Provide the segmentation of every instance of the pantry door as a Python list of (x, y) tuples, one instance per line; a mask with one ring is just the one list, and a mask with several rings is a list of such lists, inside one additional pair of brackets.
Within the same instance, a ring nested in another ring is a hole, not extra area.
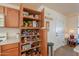
[(6, 27), (17, 28), (19, 27), (19, 11), (15, 9), (11, 8), (5, 8), (6, 20)]

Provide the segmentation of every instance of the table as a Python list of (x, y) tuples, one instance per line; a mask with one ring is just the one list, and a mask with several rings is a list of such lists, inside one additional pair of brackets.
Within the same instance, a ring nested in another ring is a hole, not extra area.
[(77, 45), (74, 49), (74, 50), (77, 54), (78, 57), (79, 55), (79, 45)]

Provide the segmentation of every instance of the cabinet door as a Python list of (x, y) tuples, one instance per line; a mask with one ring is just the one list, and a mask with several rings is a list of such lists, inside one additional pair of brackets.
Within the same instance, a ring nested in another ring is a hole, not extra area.
[(1, 52), (1, 45), (0, 47), (0, 54)]
[(2, 49), (3, 51), (14, 48), (18, 47), (20, 45), (17, 43), (12, 43), (14, 44), (10, 44), (2, 45)]
[(12, 49), (6, 50), (2, 52), (2, 56), (19, 56), (19, 53), (18, 48), (14, 48)]
[(4, 7), (0, 6), (0, 13), (4, 13)]
[(19, 25), (19, 11), (11, 8), (7, 8), (5, 9), (6, 11), (6, 27), (18, 27)]
[(1, 45), (0, 47), (0, 57), (1, 55)]

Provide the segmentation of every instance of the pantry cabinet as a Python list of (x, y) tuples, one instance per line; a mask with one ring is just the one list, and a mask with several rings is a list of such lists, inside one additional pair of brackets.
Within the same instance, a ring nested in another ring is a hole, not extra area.
[[(44, 8), (42, 11), (38, 11), (33, 9), (28, 8), (24, 5), (22, 4), (20, 8), (21, 8), (20, 11), (20, 25), (21, 33), (20, 31), (21, 37), (20, 36), (21, 41), (20, 39), (21, 46), (20, 44), (21, 48), (21, 55), (24, 56), (47, 56), (47, 40), (46, 36), (47, 38), (46, 34), (47, 36), (47, 31), (41, 28), (44, 27)], [(32, 42), (31, 44), (29, 43)]]
[(5, 7), (7, 8), (5, 8), (5, 12), (6, 18), (5, 16), (6, 21), (6, 25), (4, 26), (9, 27), (15, 28), (19, 27), (19, 11), (15, 9)]
[(0, 48), (0, 56), (19, 56), (20, 54), (19, 43), (13, 43), (11, 44), (1, 45)]

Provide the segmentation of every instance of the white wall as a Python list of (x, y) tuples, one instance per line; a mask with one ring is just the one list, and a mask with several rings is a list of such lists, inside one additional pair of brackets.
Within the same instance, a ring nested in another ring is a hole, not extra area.
[[(48, 32), (48, 42), (53, 42), (54, 43), (54, 50), (56, 50), (58, 48), (62, 46), (65, 45), (65, 42), (64, 42), (64, 26), (65, 26), (65, 20), (66, 20), (66, 17), (63, 15), (61, 13), (57, 12), (55, 10), (52, 10), (53, 9), (47, 8), (47, 7), (43, 6), (40, 7), (39, 9), (42, 9), (44, 7), (45, 8), (45, 16), (49, 16), (52, 17), (52, 20), (47, 20), (46, 18), (45, 20), (46, 20), (50, 22), (50, 28)], [(56, 34), (59, 36), (56, 36)], [(56, 33), (56, 31), (58, 32)], [(58, 33), (58, 34), (57, 33)]]
[(66, 33), (70, 34), (70, 30), (74, 30), (74, 34), (77, 35), (77, 31), (78, 23), (78, 16), (76, 15), (72, 15), (74, 16), (68, 16), (66, 22), (66, 28), (65, 33)]

